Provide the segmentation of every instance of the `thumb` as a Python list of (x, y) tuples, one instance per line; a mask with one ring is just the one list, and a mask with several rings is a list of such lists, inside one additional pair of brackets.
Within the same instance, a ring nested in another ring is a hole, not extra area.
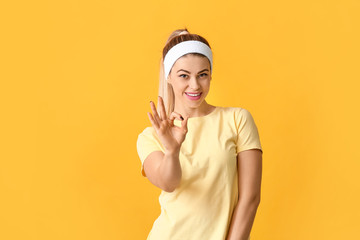
[(181, 122), (182, 128), (184, 130), (185, 134), (188, 132), (188, 127), (187, 126), (188, 118), (190, 117), (186, 116), (184, 120)]

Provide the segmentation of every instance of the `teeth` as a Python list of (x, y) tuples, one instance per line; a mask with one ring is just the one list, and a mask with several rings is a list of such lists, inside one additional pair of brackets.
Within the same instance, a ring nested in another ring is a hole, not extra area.
[(200, 94), (201, 93), (197, 94), (194, 94), (186, 93), (187, 95), (192, 96), (199, 96)]

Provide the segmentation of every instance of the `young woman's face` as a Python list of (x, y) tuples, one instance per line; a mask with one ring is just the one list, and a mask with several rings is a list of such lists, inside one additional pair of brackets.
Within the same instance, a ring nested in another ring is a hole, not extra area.
[[(175, 97), (175, 101), (176, 105), (180, 104), (188, 107), (195, 108), (199, 107), (204, 100), (208, 93), (210, 88), (210, 82), (211, 78), (210, 69), (210, 64), (209, 60), (205, 57), (193, 55), (185, 55), (177, 60), (173, 66), (170, 73), (168, 78), (168, 82), (172, 85), (174, 91)], [(198, 96), (189, 96), (189, 94), (201, 94)]]

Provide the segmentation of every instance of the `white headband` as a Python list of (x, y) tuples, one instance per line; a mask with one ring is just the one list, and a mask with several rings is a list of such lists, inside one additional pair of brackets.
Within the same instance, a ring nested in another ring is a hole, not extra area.
[(169, 74), (172, 67), (177, 60), (179, 58), (188, 53), (199, 53), (204, 55), (209, 59), (211, 68), (210, 71), (212, 70), (212, 52), (208, 45), (202, 42), (194, 40), (190, 40), (188, 41), (184, 41), (178, 44), (177, 44), (169, 50), (164, 59), (164, 67), (165, 79), (167, 79), (168, 75)]

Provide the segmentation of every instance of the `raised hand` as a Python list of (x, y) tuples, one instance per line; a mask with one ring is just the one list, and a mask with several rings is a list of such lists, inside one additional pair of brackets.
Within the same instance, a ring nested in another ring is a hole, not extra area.
[[(151, 123), (159, 137), (159, 138), (163, 145), (166, 150), (171, 151), (175, 151), (180, 150), (181, 145), (185, 139), (186, 135), (188, 131), (187, 125), (188, 117), (181, 119), (182, 116), (178, 113), (174, 112), (171, 113), (169, 118), (167, 117), (163, 100), (161, 96), (159, 96), (158, 106), (160, 111), (160, 117), (156, 109), (155, 105), (151, 100), (150, 104), (153, 114), (148, 112), (149, 120), (150, 118)], [(174, 125), (174, 119), (176, 118), (182, 120), (181, 127)]]

